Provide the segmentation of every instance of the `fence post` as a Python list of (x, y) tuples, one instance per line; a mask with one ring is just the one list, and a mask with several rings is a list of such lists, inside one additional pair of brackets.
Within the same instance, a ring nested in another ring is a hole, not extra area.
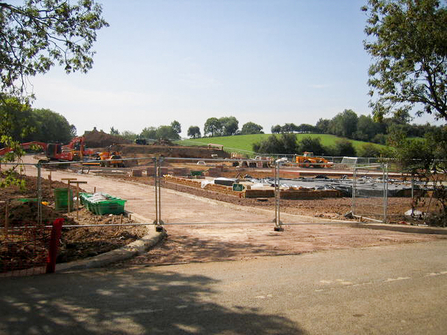
[(385, 224), (387, 221), (387, 216), (388, 198), (388, 163), (387, 163), (383, 165), (383, 173), (384, 191), (384, 211), (383, 216), (384, 216), (383, 220)]
[(55, 273), (57, 255), (58, 253), (59, 244), (59, 240), (61, 236), (62, 225), (63, 225), (64, 220), (63, 218), (59, 218), (54, 221), (51, 233), (49, 248), (49, 252), (48, 256), (47, 261), (46, 273)]
[(351, 200), (352, 198), (351, 209), (352, 214), (353, 216), (357, 215), (355, 214), (356, 196), (356, 186), (357, 172), (357, 168), (354, 164), (353, 176), (352, 189), (352, 195)]
[(157, 231), (161, 231), (162, 230), (162, 226), (161, 225), (163, 222), (161, 218), (161, 185), (162, 173), (162, 169), (163, 157), (159, 157), (158, 184), (158, 220), (156, 229)]
[(158, 158), (154, 158), (154, 181), (155, 199), (155, 214), (156, 216), (155, 221), (154, 223), (158, 225), (159, 220), (158, 215), (158, 166), (157, 161), (158, 163)]
[(159, 232), (163, 230), (162, 226), (163, 222), (161, 219), (161, 176), (162, 172), (161, 172), (163, 157), (159, 157), (154, 159), (154, 166), (155, 172), (154, 177), (155, 199), (155, 203), (156, 219), (154, 223), (156, 226), (156, 231)]
[(42, 223), (42, 183), (41, 179), (42, 179), (41, 171), (42, 167), (41, 163), (37, 163), (36, 167), (37, 167), (37, 197), (38, 217), (38, 222), (40, 226)]
[(274, 231), (283, 231), (284, 229), (281, 222), (280, 217), (280, 165), (281, 163), (278, 159), (275, 163), (275, 224)]

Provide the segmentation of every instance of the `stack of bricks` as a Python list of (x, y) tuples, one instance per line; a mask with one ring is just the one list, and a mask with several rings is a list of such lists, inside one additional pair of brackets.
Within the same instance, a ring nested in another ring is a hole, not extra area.
[(221, 169), (217, 168), (211, 168), (207, 171), (207, 175), (211, 177), (220, 177), (221, 175)]
[(337, 190), (326, 190), (322, 191), (314, 190), (282, 190), (280, 193), (280, 198), (285, 199), (315, 199), (333, 197), (341, 197), (341, 192)]
[(142, 177), (143, 173), (143, 171), (141, 170), (132, 170), (131, 172), (131, 176), (134, 177)]
[(270, 198), (275, 196), (274, 190), (270, 190), (254, 189), (246, 189), (244, 193), (245, 198)]
[[(149, 177), (153, 177), (155, 174), (155, 167), (148, 167), (146, 171), (147, 176)], [(169, 168), (167, 167), (161, 167), (160, 169), (160, 173), (162, 177), (169, 174)]]
[(190, 170), (186, 168), (174, 168), (173, 171), (173, 175), (176, 176), (186, 176), (190, 174)]
[[(216, 192), (238, 196), (240, 192), (236, 192), (232, 190), (232, 187), (221, 185), (211, 184), (207, 184), (204, 189), (207, 190)], [(196, 180), (181, 178), (173, 176), (167, 176), (167, 181), (169, 181), (177, 183), (177, 184), (189, 186), (197, 188), (201, 188), (201, 182)]]
[(192, 187), (201, 188), (201, 182), (199, 181), (194, 180), (190, 179), (181, 178), (169, 175), (169, 176), (166, 177), (166, 180), (169, 181), (184, 185), (190, 186)]

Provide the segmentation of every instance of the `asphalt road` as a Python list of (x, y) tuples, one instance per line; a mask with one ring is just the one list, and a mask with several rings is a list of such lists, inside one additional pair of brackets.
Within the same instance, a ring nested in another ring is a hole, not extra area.
[(0, 284), (0, 334), (447, 334), (447, 239), (441, 241), (359, 249), (340, 250), (293, 256), (267, 257), (238, 262), (200, 263), (171, 266), (107, 269), (19, 278), (2, 278)]

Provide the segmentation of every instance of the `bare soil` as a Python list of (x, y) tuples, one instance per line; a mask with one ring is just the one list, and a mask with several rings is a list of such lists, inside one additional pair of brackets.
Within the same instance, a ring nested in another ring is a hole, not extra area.
[(131, 143), (131, 141), (125, 139), (120, 136), (116, 136), (108, 134), (102, 131), (98, 131), (95, 129), (91, 131), (86, 131), (83, 136), (85, 141), (86, 146), (90, 148), (104, 148), (111, 145), (118, 144)]
[[(64, 218), (64, 225), (87, 225), (121, 223), (131, 223), (130, 218), (113, 215), (95, 215), (83, 207), (77, 212), (68, 213), (54, 210), (54, 189), (60, 187), (65, 189), (68, 185), (57, 181), (42, 180), (42, 196), (46, 205), (42, 206), (42, 214), (43, 220), (42, 225), (38, 226), (37, 207), (37, 201), (22, 202), (18, 199), (36, 199), (36, 177), (24, 176), (27, 188), (23, 190), (17, 187), (0, 188), (0, 197), (4, 202), (0, 202), (0, 226), (4, 227), (6, 222), (6, 201), (8, 201), (8, 218), (9, 234), (0, 233), (0, 270), (17, 269), (31, 264), (36, 257), (46, 257), (48, 247), (50, 230), (41, 226), (50, 225), (57, 218)], [(145, 235), (146, 231), (144, 227), (136, 227), (129, 226), (123, 227), (99, 228), (92, 227), (80, 228), (63, 228), (57, 262), (68, 262), (89, 257), (121, 247), (140, 238)], [(20, 230), (22, 235), (17, 235), (17, 229), (26, 228)]]
[[(260, 201), (253, 199), (243, 199), (237, 197), (165, 182), (163, 186), (180, 192), (165, 191), (163, 198), (166, 203), (172, 204), (178, 215), (188, 215), (195, 211), (207, 208), (205, 213), (212, 224), (194, 225), (166, 226), (168, 237), (163, 243), (147, 253), (125, 264), (159, 265), (192, 262), (201, 262), (245, 259), (266, 256), (294, 254), (323, 250), (377, 246), (398, 243), (409, 243), (435, 240), (443, 236), (424, 235), (353, 228), (337, 223), (316, 225), (315, 221), (326, 222), (330, 219), (345, 219), (344, 214), (350, 210), (351, 199), (345, 198), (313, 200), (281, 200), (282, 212), (303, 215), (315, 218), (314, 221), (303, 220), (304, 225), (286, 226), (284, 232), (273, 232), (273, 224), (216, 224), (220, 218), (212, 215), (214, 207), (229, 216), (235, 213), (248, 222), (253, 214), (261, 209), (273, 209), (273, 199), (264, 199)], [(103, 251), (100, 247), (113, 247), (125, 244), (141, 235), (129, 228), (121, 228), (125, 231), (96, 228), (84, 228), (87, 230), (76, 228), (71, 231), (65, 230), (63, 234), (67, 239), (62, 244), (66, 253), (72, 252), (73, 258), (61, 256), (61, 260), (77, 259), (90, 256)], [(148, 188), (140, 185), (153, 183), (152, 178), (124, 177), (120, 180), (89, 175), (85, 176), (89, 189), (94, 186), (118, 196), (128, 199), (129, 206), (134, 213), (145, 215), (150, 219), (153, 198), (148, 197)], [(82, 219), (77, 220), (74, 213), (64, 216), (72, 222), (91, 224), (105, 222), (113, 217), (106, 216), (96, 217), (84, 210), (79, 213)], [(244, 206), (251, 210), (246, 212), (236, 206), (224, 207), (221, 203), (201, 201), (182, 194), (193, 194), (201, 198), (208, 198)], [(396, 211), (400, 212), (407, 207), (409, 199), (405, 198), (401, 203), (397, 202)], [(70, 172), (52, 174), (58, 178), (68, 177)], [(78, 252), (87, 241), (85, 251)], [(46, 193), (50, 198), (52, 194), (51, 188)], [(262, 215), (267, 220), (271, 212)], [(32, 196), (23, 193), (19, 196)], [(117, 223), (118, 217), (112, 218)]]

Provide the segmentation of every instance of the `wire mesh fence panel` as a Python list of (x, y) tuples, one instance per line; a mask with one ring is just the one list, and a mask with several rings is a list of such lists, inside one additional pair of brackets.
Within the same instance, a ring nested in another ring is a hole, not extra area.
[[(249, 213), (240, 207), (236, 209), (234, 205), (241, 204), (243, 198), (274, 198), (275, 192), (271, 187), (275, 176), (274, 163), (271, 159), (258, 157), (258, 159), (229, 159), (165, 158), (160, 161), (160, 179), (162, 188), (159, 200), (162, 221), (166, 224), (231, 223), (268, 223), (272, 225), (273, 215), (269, 215), (257, 213), (253, 210)], [(176, 192), (182, 192), (184, 196), (180, 198)]]
[(352, 182), (352, 214), (356, 217), (374, 221), (386, 221), (387, 209), (387, 204), (388, 190), (386, 165), (372, 165), (371, 166), (355, 167)]
[(447, 226), (447, 221), (443, 218), (444, 208), (443, 195), (445, 191), (445, 186), (442, 181), (445, 177), (441, 175), (441, 181), (430, 178), (429, 179), (416, 176), (407, 176), (405, 183), (404, 181), (405, 186), (400, 193), (398, 197), (389, 198), (389, 208), (388, 213), (389, 221), (395, 223), (402, 223), (416, 225)]
[(14, 227), (4, 228), (0, 230), (0, 277), (22, 275), (29, 275), (45, 273), (45, 269), (48, 255), (48, 248), (51, 230), (51, 228), (34, 224), (24, 224)]

